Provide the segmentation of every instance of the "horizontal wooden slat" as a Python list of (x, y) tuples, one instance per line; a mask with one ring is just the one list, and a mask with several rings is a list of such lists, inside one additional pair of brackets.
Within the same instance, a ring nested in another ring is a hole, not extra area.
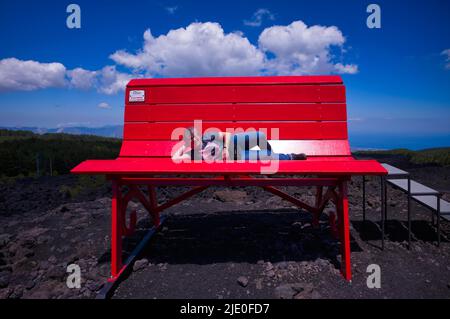
[(168, 140), (164, 141), (146, 140), (145, 141), (139, 140), (127, 140), (123, 141), (119, 157), (170, 157), (172, 149), (179, 141), (172, 141)]
[(182, 86), (178, 87), (168, 86), (170, 87), (151, 87), (146, 90), (147, 99), (147, 103), (155, 104), (178, 103), (229, 103), (236, 102), (234, 95), (235, 86), (212, 86), (208, 87), (198, 86), (192, 86), (186, 87)]
[(301, 85), (260, 86), (239, 86), (235, 88), (235, 96), (236, 102), (253, 102), (251, 103), (263, 102), (267, 103), (274, 102), (292, 102), (345, 102), (345, 89), (343, 85), (335, 86)]
[(124, 118), (124, 122), (149, 122), (150, 114), (150, 107), (147, 105), (126, 105), (125, 107)]
[[(225, 132), (229, 129), (241, 128), (245, 130), (252, 128), (256, 130), (267, 130), (266, 134), (269, 139), (295, 140), (308, 139), (347, 139), (347, 127), (346, 122), (246, 122), (203, 122), (202, 127), (203, 131), (210, 128), (215, 128), (220, 131)], [(182, 128), (193, 126), (193, 122), (162, 122), (158, 123), (125, 123), (124, 128), (124, 140), (166, 140), (170, 139), (173, 131), (178, 127), (182, 132)], [(278, 129), (279, 136), (272, 136), (273, 129)]]
[(241, 102), (248, 103), (295, 103), (320, 102), (345, 103), (345, 88), (341, 85), (322, 86), (316, 85), (266, 85), (233, 86), (229, 86), (211, 86), (207, 87), (199, 86), (183, 86), (153, 87), (146, 89), (146, 103), (155, 104), (186, 103), (237, 103)]
[(267, 121), (287, 120), (294, 121), (315, 121), (319, 120), (328, 121), (346, 121), (346, 105), (341, 103), (337, 104), (332, 104), (328, 103), (324, 104), (311, 103), (301, 104), (296, 103), (292, 104), (274, 104), (239, 104), (235, 105), (235, 120), (250, 121), (256, 121), (260, 120)]
[(192, 105), (184, 104), (182, 105), (153, 105), (141, 106), (127, 105), (125, 111), (125, 121), (135, 122), (152, 121), (187, 121), (200, 120), (209, 121), (230, 121), (234, 120), (234, 108), (233, 104), (196, 104)]
[(237, 85), (235, 84), (244, 85), (252, 85), (259, 84), (264, 85), (293, 84), (342, 84), (342, 80), (341, 76), (331, 75), (325, 76), (269, 76), (261, 77), (262, 76), (255, 77), (214, 77), (192, 78), (161, 78), (139, 79), (132, 79), (127, 86), (134, 89), (149, 86), (172, 86), (211, 85)]
[(199, 104), (153, 105), (127, 105), (125, 111), (125, 122), (132, 122), (169, 121), (191, 121), (195, 120), (214, 121), (221, 121), (242, 120), (247, 121), (258, 120), (273, 121), (294, 120), (315, 121), (319, 120), (330, 121), (346, 121), (346, 105), (342, 103), (334, 104), (327, 103), (323, 104), (313, 103), (300, 104), (296, 103), (282, 104), (269, 103), (267, 104)]
[[(304, 153), (308, 156), (351, 156), (350, 149), (347, 140), (268, 140), (274, 152), (279, 153)], [(173, 147), (179, 143), (178, 141), (161, 141), (147, 140), (145, 141), (127, 140), (123, 142), (120, 154), (120, 157), (170, 157)]]

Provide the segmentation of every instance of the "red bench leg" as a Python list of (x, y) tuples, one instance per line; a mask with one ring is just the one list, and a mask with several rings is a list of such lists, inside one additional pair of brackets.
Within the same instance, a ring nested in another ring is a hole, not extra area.
[(121, 200), (120, 188), (117, 181), (113, 180), (112, 183), (112, 220), (111, 225), (112, 229), (111, 238), (111, 280), (115, 280), (119, 275), (123, 267), (122, 262), (122, 218), (120, 210)]
[(341, 272), (344, 277), (347, 281), (351, 281), (352, 277), (351, 268), (351, 262), (350, 255), (351, 257), (350, 244), (349, 215), (348, 193), (347, 188), (347, 181), (342, 181), (339, 185), (339, 191), (338, 212), (339, 229), (341, 245)]

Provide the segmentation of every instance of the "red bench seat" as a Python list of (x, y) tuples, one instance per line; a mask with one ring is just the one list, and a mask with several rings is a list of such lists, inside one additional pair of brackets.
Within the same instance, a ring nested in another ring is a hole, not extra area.
[[(115, 160), (89, 160), (82, 163), (72, 170), (72, 173), (79, 174), (133, 175), (152, 174), (216, 174), (220, 175), (229, 174), (261, 174), (261, 170), (269, 164), (255, 163), (183, 163), (175, 164), (170, 158), (120, 158)], [(342, 175), (346, 176), (351, 175), (379, 175), (385, 173), (385, 169), (377, 162), (373, 160), (355, 160), (351, 158), (339, 158), (338, 160), (332, 159), (313, 158), (302, 161), (279, 161), (278, 164), (277, 174), (324, 175)]]

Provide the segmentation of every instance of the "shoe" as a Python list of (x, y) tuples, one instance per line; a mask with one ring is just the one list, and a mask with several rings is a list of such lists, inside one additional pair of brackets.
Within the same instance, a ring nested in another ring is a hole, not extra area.
[(302, 153), (296, 154), (297, 153), (292, 153), (290, 154), (293, 161), (294, 160), (306, 160), (307, 156), (306, 158), (306, 154)]

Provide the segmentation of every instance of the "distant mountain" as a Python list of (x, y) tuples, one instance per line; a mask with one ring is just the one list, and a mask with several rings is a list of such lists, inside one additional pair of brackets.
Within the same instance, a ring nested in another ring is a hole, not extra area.
[(54, 133), (64, 133), (78, 135), (92, 135), (106, 137), (122, 138), (123, 134), (123, 125), (106, 125), (108, 126), (96, 127), (68, 127), (52, 128), (30, 127), (0, 127), (6, 129), (13, 130), (17, 131), (18, 130), (30, 131), (37, 134)]

